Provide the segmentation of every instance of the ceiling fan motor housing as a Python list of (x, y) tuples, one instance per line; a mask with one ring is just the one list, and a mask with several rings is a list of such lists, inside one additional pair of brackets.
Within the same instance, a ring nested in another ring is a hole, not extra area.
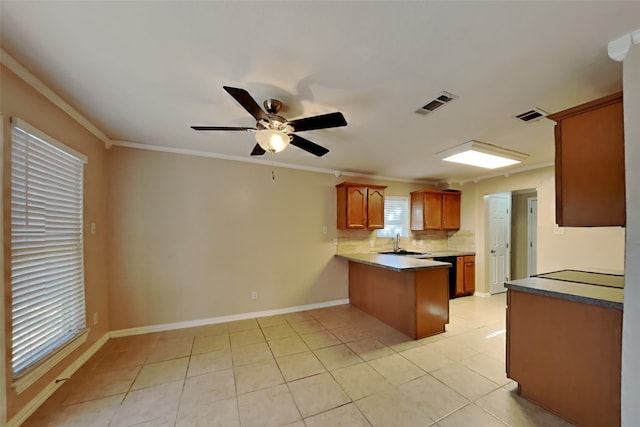
[(277, 114), (280, 110), (284, 104), (280, 101), (275, 99), (268, 99), (263, 102), (263, 105), (268, 114)]

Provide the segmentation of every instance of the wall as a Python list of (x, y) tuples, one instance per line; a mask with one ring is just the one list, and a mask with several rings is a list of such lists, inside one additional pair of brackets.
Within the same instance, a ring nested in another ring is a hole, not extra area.
[(624, 228), (618, 227), (586, 228), (562, 228), (563, 234), (554, 234), (555, 224), (555, 187), (553, 166), (530, 171), (482, 180), (476, 183), (467, 183), (462, 186), (462, 191), (473, 198), (475, 216), (474, 220), (476, 233), (476, 292), (489, 293), (488, 261), (485, 255), (485, 224), (484, 195), (526, 189), (536, 189), (538, 201), (538, 219), (537, 226), (538, 232), (537, 271), (544, 272), (568, 268), (607, 271), (624, 269), (624, 245), (625, 233)]
[(640, 45), (636, 44), (626, 56), (623, 66), (624, 111), (625, 123), (625, 144), (627, 215), (626, 268), (623, 322), (622, 381), (622, 426), (629, 427), (640, 425), (640, 407), (637, 400), (640, 393), (640, 328), (640, 265), (638, 261), (640, 257), (640, 188), (637, 184), (640, 180), (640, 171), (637, 166), (640, 162), (640, 123), (637, 119), (640, 115), (640, 81), (638, 77), (640, 73)]
[[(87, 322), (91, 329), (87, 341), (32, 386), (18, 396), (11, 388), (10, 343), (11, 338), (10, 323), (11, 318), (10, 301), (10, 272), (6, 267), (4, 272), (5, 316), (5, 326), (7, 419), (10, 419), (42, 390), (52, 383), (56, 376), (66, 368), (109, 330), (107, 285), (106, 204), (105, 195), (107, 190), (105, 150), (103, 144), (69, 116), (46, 99), (9, 70), (2, 66), (2, 78), (0, 82), (1, 105), (4, 121), (4, 139), (3, 186), (3, 212), (5, 220), (3, 231), (3, 238), (5, 250), (4, 266), (9, 266), (10, 231), (9, 226), (10, 220), (10, 175), (9, 150), (10, 132), (9, 117), (14, 116), (19, 117), (45, 133), (87, 156), (89, 160), (85, 167), (85, 199), (84, 203), (85, 235), (85, 292), (87, 312)], [(97, 224), (97, 234), (91, 235), (88, 230), (88, 225), (92, 222)], [(99, 323), (93, 326), (90, 321), (93, 317), (93, 313), (98, 313)]]
[[(338, 300), (348, 298), (347, 263), (334, 257), (336, 249), (332, 242), (336, 235), (335, 186), (340, 180), (331, 174), (275, 168), (276, 180), (271, 179), (271, 166), (118, 147), (109, 149), (109, 216), (110, 220), (109, 263), (110, 286), (109, 291), (111, 326), (113, 330), (206, 319)], [(250, 300), (251, 291), (258, 291), (258, 300)], [(327, 226), (328, 233), (323, 235), (323, 226)]]

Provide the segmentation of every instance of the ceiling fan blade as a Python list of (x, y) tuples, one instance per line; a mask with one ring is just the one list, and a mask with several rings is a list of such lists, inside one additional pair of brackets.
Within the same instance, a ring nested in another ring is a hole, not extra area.
[(249, 127), (236, 127), (216, 126), (191, 126), (192, 129), (200, 131), (245, 131), (256, 130), (255, 128)]
[(263, 119), (268, 120), (268, 116), (260, 107), (250, 94), (245, 90), (240, 88), (236, 88), (225, 86), (223, 86), (224, 90), (228, 92), (235, 100), (257, 120)]
[(263, 155), (267, 152), (258, 144), (256, 144), (250, 154), (252, 156), (258, 156)]
[(289, 121), (288, 124), (292, 126), (296, 132), (301, 131), (339, 127), (348, 125), (343, 115), (339, 112), (335, 112), (316, 116)]
[(295, 146), (319, 157), (323, 156), (329, 152), (329, 150), (308, 140), (297, 135), (293, 134), (290, 143)]

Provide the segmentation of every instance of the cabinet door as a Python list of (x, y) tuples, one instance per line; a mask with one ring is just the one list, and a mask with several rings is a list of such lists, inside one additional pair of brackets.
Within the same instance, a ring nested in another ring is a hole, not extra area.
[(384, 189), (370, 188), (368, 190), (367, 227), (369, 229), (384, 229)]
[[(464, 294), (473, 294), (475, 291), (475, 262), (470, 262), (465, 260), (464, 265)], [(465, 259), (468, 257), (464, 257)]]
[(460, 230), (460, 193), (442, 193), (442, 229), (449, 230)]
[(347, 187), (347, 212), (346, 227), (349, 229), (365, 229), (367, 226), (367, 187), (353, 186)]
[(442, 194), (438, 193), (424, 192), (424, 229), (442, 229)]
[(556, 142), (556, 220), (559, 226), (624, 226), (626, 222), (625, 189), (624, 128), (622, 95), (618, 94), (588, 103), (551, 116), (557, 122), (555, 134)]

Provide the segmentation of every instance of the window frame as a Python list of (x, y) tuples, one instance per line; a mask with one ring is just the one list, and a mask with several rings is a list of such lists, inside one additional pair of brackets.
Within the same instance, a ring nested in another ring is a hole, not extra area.
[[(409, 237), (410, 227), (410, 220), (409, 216), (410, 212), (410, 196), (389, 196), (385, 195), (384, 216), (384, 220), (385, 228), (377, 230), (377, 238), (395, 238), (397, 234), (405, 238)], [(390, 214), (389, 210), (396, 205), (400, 206), (402, 204), (401, 215), (405, 218), (401, 218), (399, 222), (389, 218)], [(399, 225), (402, 228), (400, 233), (396, 232)], [(394, 231), (391, 230), (392, 226)]]

